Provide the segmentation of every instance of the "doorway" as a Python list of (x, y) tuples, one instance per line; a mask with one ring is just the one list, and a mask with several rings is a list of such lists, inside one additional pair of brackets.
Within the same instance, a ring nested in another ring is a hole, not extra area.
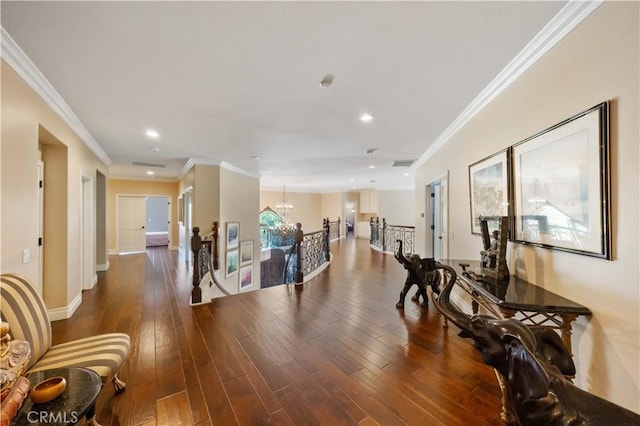
[(448, 207), (448, 173), (427, 185), (426, 190), (426, 196), (427, 204), (426, 208), (427, 214), (426, 221), (427, 239), (427, 250), (430, 250), (430, 256), (437, 260), (448, 259), (449, 255)]
[(170, 203), (170, 198), (163, 196), (148, 196), (146, 199), (146, 247), (160, 247), (169, 245)]
[(97, 282), (97, 278), (95, 264), (95, 245), (94, 206), (94, 199), (93, 182), (92, 178), (82, 173), (81, 181), (82, 183), (82, 210), (81, 239), (83, 249), (81, 255), (81, 265), (82, 289), (89, 290), (93, 288)]

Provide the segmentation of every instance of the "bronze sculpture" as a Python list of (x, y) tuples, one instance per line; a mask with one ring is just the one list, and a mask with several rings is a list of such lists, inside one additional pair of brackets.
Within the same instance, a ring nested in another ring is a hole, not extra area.
[(502, 416), (509, 422), (523, 426), (534, 425), (623, 425), (640, 424), (640, 415), (578, 388), (564, 376), (575, 373), (572, 359), (561, 340), (554, 332), (543, 327), (528, 327), (518, 320), (490, 318), (476, 315), (470, 316), (458, 310), (448, 299), (457, 278), (455, 271), (448, 266), (437, 263), (436, 267), (448, 271), (449, 280), (437, 298), (433, 296), (434, 305), (448, 319), (461, 329), (461, 337), (471, 338), (475, 348), (481, 352), (484, 362), (494, 368), (500, 376), (506, 412)]
[(403, 309), (406, 296), (411, 287), (415, 284), (418, 288), (415, 294), (410, 300), (418, 302), (421, 295), (423, 299), (421, 306), (428, 309), (427, 286), (431, 286), (433, 292), (439, 294), (440, 275), (435, 266), (437, 262), (432, 258), (420, 258), (418, 254), (403, 255), (403, 245), (402, 240), (395, 240), (398, 244), (398, 251), (394, 255), (397, 261), (402, 264), (407, 271), (407, 277), (398, 302), (397, 301), (396, 308)]

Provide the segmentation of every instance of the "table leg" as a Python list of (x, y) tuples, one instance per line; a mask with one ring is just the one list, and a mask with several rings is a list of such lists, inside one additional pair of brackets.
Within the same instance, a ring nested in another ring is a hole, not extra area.
[(86, 422), (88, 426), (102, 426), (96, 421), (95, 414), (95, 402), (88, 410), (86, 416)]
[(572, 327), (571, 323), (577, 318), (577, 314), (564, 313), (560, 315), (562, 319), (562, 323), (560, 327), (562, 332), (562, 338), (566, 348), (572, 356), (572, 342), (571, 344)]

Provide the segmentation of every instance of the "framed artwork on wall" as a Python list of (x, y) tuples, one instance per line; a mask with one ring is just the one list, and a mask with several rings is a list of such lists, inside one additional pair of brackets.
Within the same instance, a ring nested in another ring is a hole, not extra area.
[(253, 284), (253, 264), (249, 264), (240, 268), (239, 275), (240, 275), (239, 280), (239, 286), (240, 292), (252, 286)]
[(604, 102), (594, 107), (549, 128), (513, 146), (512, 156), (513, 166), (515, 241), (555, 249), (603, 258), (611, 259), (610, 219), (609, 118), (608, 103)]
[(249, 241), (244, 241), (240, 243), (240, 264), (245, 265), (249, 263), (252, 263), (253, 259), (253, 253), (254, 247), (253, 240), (247, 240)]
[[(469, 166), (469, 177), (471, 220), (471, 233), (481, 235), (480, 217), (485, 216), (496, 217), (509, 215), (509, 178), (510, 174), (509, 163), (509, 155), (510, 147), (490, 156)], [(497, 223), (491, 222), (489, 231), (492, 232), (491, 226), (497, 226)]]
[(227, 251), (226, 258), (226, 277), (229, 277), (237, 273), (239, 265), (238, 260), (238, 249)]
[(226, 249), (228, 250), (233, 249), (238, 247), (239, 229), (239, 222), (227, 222), (226, 226), (227, 230), (226, 235)]

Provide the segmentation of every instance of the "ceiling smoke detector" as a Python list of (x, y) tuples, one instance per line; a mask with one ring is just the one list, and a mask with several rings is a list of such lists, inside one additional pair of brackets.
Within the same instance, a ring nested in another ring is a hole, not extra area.
[(334, 75), (330, 74), (327, 74), (320, 82), (320, 86), (326, 88), (330, 87), (332, 84), (334, 79)]

